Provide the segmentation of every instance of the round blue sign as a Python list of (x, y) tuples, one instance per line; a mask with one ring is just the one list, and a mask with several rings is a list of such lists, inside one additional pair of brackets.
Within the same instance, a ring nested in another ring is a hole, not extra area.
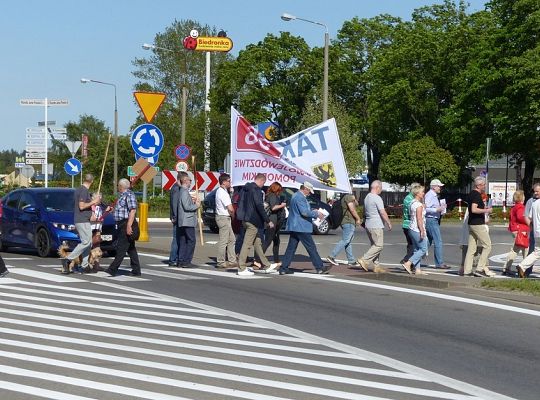
[(188, 159), (191, 153), (191, 148), (184, 144), (180, 144), (182, 145), (178, 145), (175, 149), (175, 154), (176, 158), (180, 160), (184, 160)]
[(151, 158), (157, 155), (162, 150), (164, 143), (164, 137), (158, 127), (152, 124), (143, 124), (136, 127), (131, 136), (131, 145), (136, 154), (144, 158)]
[(65, 162), (64, 167), (65, 170), (67, 174), (71, 176), (79, 174), (81, 172), (82, 168), (81, 162), (78, 159), (74, 158), (70, 158)]

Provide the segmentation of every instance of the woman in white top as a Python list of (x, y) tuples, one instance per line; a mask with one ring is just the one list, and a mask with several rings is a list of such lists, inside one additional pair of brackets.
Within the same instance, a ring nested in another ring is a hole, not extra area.
[(410, 217), (409, 234), (413, 242), (414, 249), (413, 254), (408, 261), (401, 264), (406, 271), (410, 274), (412, 274), (412, 266), (415, 266), (415, 275), (427, 274), (421, 270), (419, 265), (422, 258), (426, 253), (428, 248), (428, 242), (425, 225), (425, 216), (426, 212), (423, 202), (425, 191), (424, 186), (417, 186), (412, 189), (412, 193), (414, 198), (410, 206)]

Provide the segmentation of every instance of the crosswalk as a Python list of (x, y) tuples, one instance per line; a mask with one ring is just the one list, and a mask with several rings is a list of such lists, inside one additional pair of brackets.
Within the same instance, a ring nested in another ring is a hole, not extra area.
[[(165, 296), (106, 280), (91, 282), (81, 285), (71, 282), (40, 279), (40, 275), (31, 274), (19, 267), (11, 269), (18, 279), (3, 278), (0, 287), (2, 310), (0, 314), (0, 399), (45, 399), (71, 400), (103, 399), (112, 400), (143, 399), (161, 400), (176, 399), (224, 399), (282, 400), (355, 399), (365, 400), (392, 399), (448, 399), (452, 400), (501, 399), (505, 397), (407, 365), (266, 321), (177, 298)], [(169, 271), (156, 271), (160, 276), (168, 278)], [(41, 273), (56, 274), (53, 269)]]

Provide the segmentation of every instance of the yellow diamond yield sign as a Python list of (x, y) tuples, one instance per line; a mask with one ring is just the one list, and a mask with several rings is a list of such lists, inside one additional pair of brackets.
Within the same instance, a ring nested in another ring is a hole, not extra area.
[(150, 92), (134, 92), (134, 96), (140, 108), (144, 115), (147, 122), (151, 122), (157, 112), (164, 101), (166, 97), (166, 93)]

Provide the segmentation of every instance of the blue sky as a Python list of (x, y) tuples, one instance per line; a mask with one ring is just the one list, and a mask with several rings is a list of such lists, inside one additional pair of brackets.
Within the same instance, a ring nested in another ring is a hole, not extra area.
[[(337, 0), (333, 2), (318, 0), (273, 0), (269, 1), (245, 0), (218, 1), (148, 0), (26, 0), (4, 2), (0, 16), (0, 27), (3, 57), (0, 66), (0, 114), (3, 126), (0, 150), (12, 148), (21, 152), (25, 147), (25, 128), (37, 126), (37, 122), (44, 120), (44, 107), (21, 107), (18, 100), (31, 98), (68, 99), (71, 105), (65, 107), (49, 107), (49, 117), (59, 128), (69, 121), (77, 121), (81, 114), (91, 114), (104, 121), (108, 127), (113, 127), (114, 93), (111, 87), (93, 84), (80, 84), (82, 77), (115, 83), (118, 88), (119, 133), (126, 134), (138, 113), (138, 107), (134, 104), (132, 90), (136, 81), (132, 74), (131, 61), (136, 57), (144, 57), (148, 53), (140, 47), (145, 42), (152, 43), (156, 33), (161, 32), (175, 20), (192, 19), (226, 30), (234, 43), (234, 55), (248, 44), (260, 41), (269, 33), (277, 34), (281, 31), (288, 31), (295, 35), (303, 36), (311, 46), (322, 46), (324, 30), (314, 25), (301, 22), (283, 22), (279, 16), (285, 12), (305, 18), (326, 23), (333, 39), (344, 22), (356, 16), (362, 18), (387, 13), (407, 19), (416, 7), (442, 2), (435, 0)], [(485, 0), (469, 0), (471, 12), (483, 9)]]

